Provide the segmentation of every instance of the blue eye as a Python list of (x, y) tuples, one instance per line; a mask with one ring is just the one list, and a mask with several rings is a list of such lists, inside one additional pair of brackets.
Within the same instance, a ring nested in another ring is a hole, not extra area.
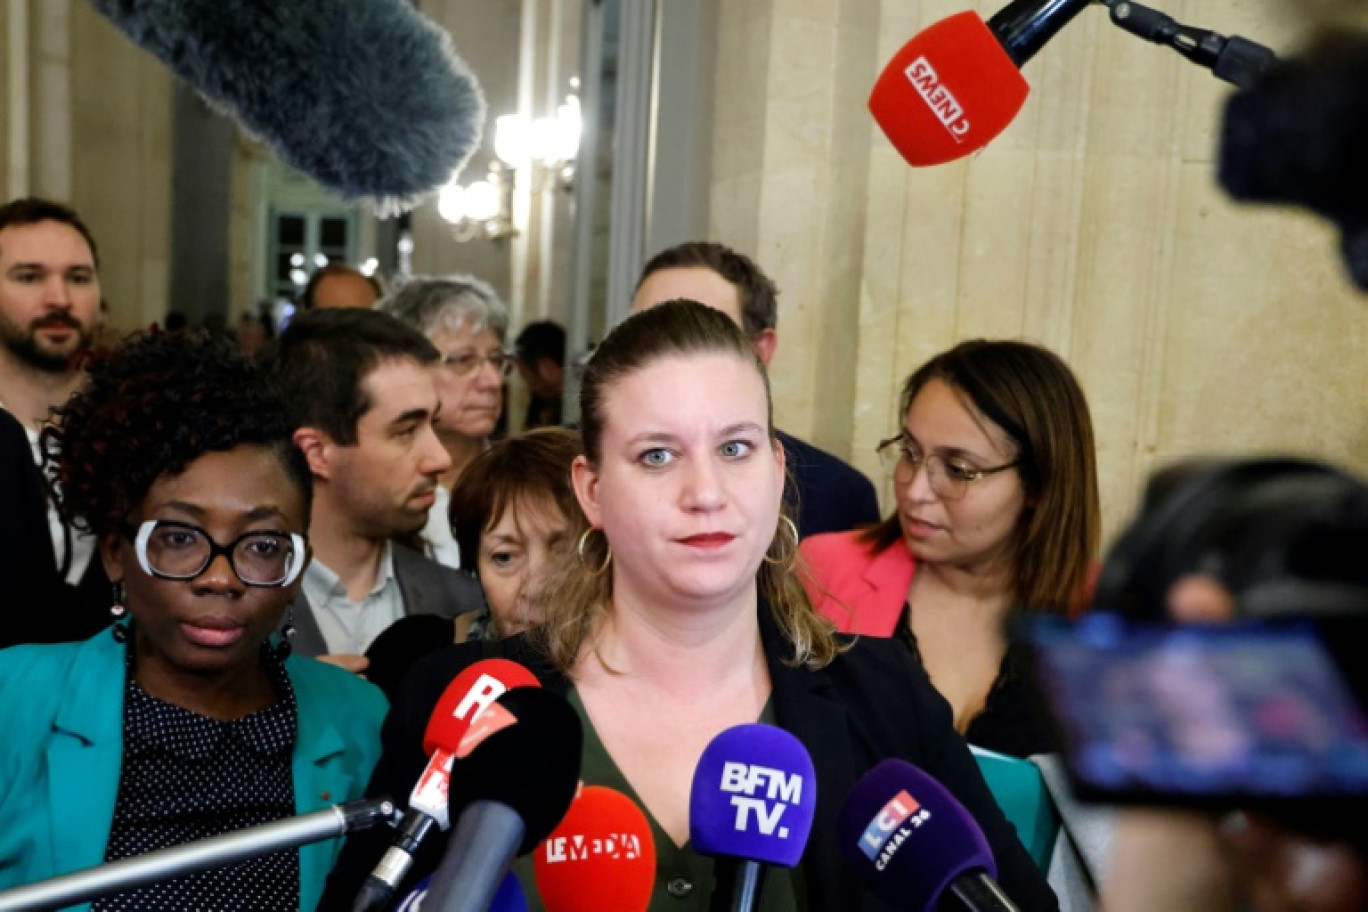
[(638, 459), (645, 465), (649, 467), (656, 468), (664, 467), (674, 460), (674, 454), (668, 450), (663, 448), (653, 448), (643, 452)]
[(753, 452), (754, 448), (750, 442), (739, 440), (733, 440), (723, 444), (718, 448), (721, 455), (729, 459), (741, 459)]

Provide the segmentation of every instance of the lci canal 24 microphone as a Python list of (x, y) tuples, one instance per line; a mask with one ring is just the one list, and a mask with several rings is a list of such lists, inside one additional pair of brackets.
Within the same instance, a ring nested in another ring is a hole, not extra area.
[(994, 881), (997, 871), (992, 851), (976, 821), (946, 788), (919, 768), (903, 760), (889, 759), (877, 765), (852, 788), (837, 818), (837, 838), (841, 853), (876, 894), (899, 908), (927, 912), (938, 909), (943, 896), (954, 895), (969, 912), (1020, 912)]

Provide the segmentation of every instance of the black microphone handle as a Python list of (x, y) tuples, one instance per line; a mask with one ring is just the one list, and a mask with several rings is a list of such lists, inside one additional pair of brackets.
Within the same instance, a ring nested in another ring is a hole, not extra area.
[(476, 801), (467, 806), (461, 813), (442, 860), (434, 874), (423, 904), (424, 912), (487, 912), (521, 844), (525, 831), (525, 824), (519, 813), (506, 805), (493, 801)]
[(10, 912), (58, 909), (192, 874), (359, 831), (395, 816), (394, 804), (387, 799), (355, 801), (314, 812), (143, 854), (0, 892), (0, 910)]
[(1032, 58), (1048, 41), (1094, 0), (1014, 0), (988, 20), (987, 24), (1019, 69)]
[(1018, 908), (1002, 890), (998, 884), (983, 871), (978, 871), (970, 873), (963, 874), (953, 880), (950, 885), (950, 891), (963, 905), (970, 912), (1021, 912)]
[(366, 879), (354, 903), (352, 912), (370, 912), (384, 907), (413, 864), (413, 854), (431, 829), (436, 825), (436, 819), (421, 811), (411, 809), (395, 839), (373, 871)]
[(752, 912), (759, 908), (759, 900), (767, 867), (758, 861), (730, 856), (716, 856), (714, 862), (714, 887), (709, 912)]

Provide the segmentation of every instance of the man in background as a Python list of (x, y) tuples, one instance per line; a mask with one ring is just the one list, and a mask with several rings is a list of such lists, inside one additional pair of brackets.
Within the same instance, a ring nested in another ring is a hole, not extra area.
[(531, 394), (523, 429), (559, 425), (562, 421), (562, 403), (564, 391), (566, 335), (565, 330), (553, 321), (548, 320), (530, 323), (520, 332), (515, 341), (516, 365), (519, 373)]
[[(22, 571), (36, 591), (53, 601), (40, 607), (26, 605), (6, 617), (1, 644), (85, 639), (109, 622), (109, 583), (98, 560), (93, 560), (95, 540), (63, 523), (47, 500), (40, 475), (17, 463), (26, 456), (40, 466), (39, 433), (53, 408), (63, 405), (84, 380), (83, 359), (91, 348), (102, 320), (98, 254), (93, 236), (74, 211), (64, 205), (36, 198), (16, 199), (0, 207), (0, 404), (22, 428), (30, 450), (23, 454), (11, 423), (0, 469), (6, 473), (5, 486), (11, 493), (0, 505), (0, 540), (25, 539), (24, 550), (38, 561)], [(31, 541), (35, 513), (45, 503), (46, 529), (40, 541)]]
[(313, 475), (314, 489), (310, 540), (314, 556), (292, 609), (295, 649), (362, 673), (369, 663), (364, 654), (376, 637), (401, 618), (422, 613), (451, 617), (481, 608), (484, 598), (473, 579), (393, 540), (416, 535), (426, 524), (440, 475), (450, 467), (450, 459), (432, 427), (440, 406), (435, 375), (439, 353), (419, 331), (382, 312), (356, 309), (326, 309), (299, 315), (281, 335), (275, 370), (295, 406), (295, 442), (304, 453)]
[[(632, 301), (633, 313), (672, 299), (688, 298), (726, 313), (745, 331), (761, 361), (768, 367), (777, 347), (777, 288), (750, 258), (721, 244), (710, 242), (687, 242), (660, 252), (645, 265)], [(786, 452), (790, 481), (785, 496), (802, 538), (825, 532), (844, 531), (879, 521), (877, 497), (873, 485), (862, 474), (833, 455), (781, 431), (775, 431)]]
[(340, 262), (331, 262), (312, 273), (301, 295), (301, 309), (306, 311), (317, 308), (354, 308), (369, 309), (383, 294), (383, 288), (374, 276), (368, 276), (353, 266)]

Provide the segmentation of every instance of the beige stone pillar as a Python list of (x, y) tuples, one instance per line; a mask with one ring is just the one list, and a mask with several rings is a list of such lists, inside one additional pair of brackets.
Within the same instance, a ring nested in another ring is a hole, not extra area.
[(870, 126), (861, 103), (849, 104), (873, 78), (878, 6), (865, 0), (819, 3), (790, 0), (720, 4), (709, 235), (753, 255), (780, 287), (779, 347), (771, 370), (780, 425), (844, 456), (849, 454), (860, 330), (858, 325)]
[[(712, 235), (753, 253), (781, 285), (780, 349), (773, 373), (780, 421), (878, 476), (872, 445), (897, 427), (896, 398), (902, 379), (927, 357), (972, 336), (1023, 337), (1049, 346), (1071, 361), (1090, 397), (1097, 434), (1105, 519), (1111, 533), (1129, 516), (1146, 473), (1160, 462), (1195, 453), (1297, 452), (1368, 468), (1368, 303), (1344, 278), (1333, 232), (1308, 214), (1235, 205), (1214, 184), (1222, 102), (1233, 89), (1172, 52), (1115, 29), (1101, 5), (1086, 10), (1024, 69), (1032, 94), (1014, 124), (979, 156), (936, 168), (910, 169), (869, 122), (864, 103), (876, 72), (901, 44), (931, 23), (964, 8), (963, 0), (762, 0), (721, 6), (712, 170)], [(1279, 0), (1189, 0), (1164, 7), (1176, 19), (1293, 52), (1314, 25), (1307, 8)], [(979, 12), (988, 17), (1000, 4), (984, 3)]]

